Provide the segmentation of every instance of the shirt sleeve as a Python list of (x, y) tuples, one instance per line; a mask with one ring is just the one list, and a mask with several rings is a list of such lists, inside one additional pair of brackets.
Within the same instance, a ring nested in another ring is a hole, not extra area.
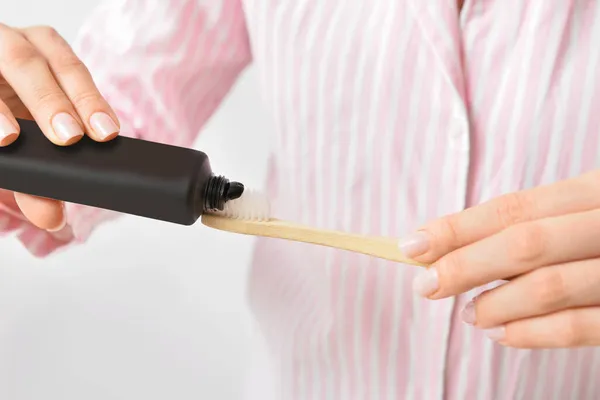
[[(120, 0), (104, 2), (95, 10), (84, 25), (73, 47), (90, 70), (98, 87), (119, 117), (122, 135), (182, 146), (190, 146), (204, 124), (214, 112), (235, 82), (240, 73), (252, 60), (243, 10), (239, 0)], [(43, 257), (69, 244), (84, 242), (99, 224), (117, 217), (117, 213), (75, 204), (66, 204), (68, 225), (62, 232), (52, 233), (37, 229), (11, 210), (0, 210), (0, 232), (16, 231), (18, 238), (33, 255)]]

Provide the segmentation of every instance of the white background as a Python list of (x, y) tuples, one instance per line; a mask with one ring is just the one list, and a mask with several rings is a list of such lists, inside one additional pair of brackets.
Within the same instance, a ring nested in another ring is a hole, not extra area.
[[(88, 243), (47, 259), (37, 260), (29, 256), (14, 238), (0, 238), (0, 398), (8, 400), (37, 400), (188, 399), (227, 400), (240, 398), (253, 330), (251, 315), (245, 304), (245, 287), (252, 247), (252, 239), (212, 231), (202, 226), (180, 227), (134, 217), (123, 217), (98, 229)], [(249, 70), (206, 128), (197, 146), (210, 155), (213, 169), (251, 185), (261, 187), (266, 165), (268, 123), (260, 105), (252, 70)], [(52, 25), (71, 42), (82, 20), (100, 0), (3, 0), (0, 6), (0, 22), (13, 26)]]

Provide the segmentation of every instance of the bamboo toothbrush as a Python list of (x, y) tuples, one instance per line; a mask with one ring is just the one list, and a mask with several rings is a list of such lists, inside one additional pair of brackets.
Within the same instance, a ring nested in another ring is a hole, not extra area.
[(394, 238), (360, 235), (330, 230), (323, 230), (272, 218), (268, 199), (262, 193), (246, 190), (240, 198), (227, 203), (224, 210), (202, 215), (201, 220), (204, 225), (216, 229), (241, 234), (282, 239), (324, 246), (363, 254), (400, 263), (426, 267), (426, 265), (410, 259), (402, 254), (398, 247), (398, 240)]

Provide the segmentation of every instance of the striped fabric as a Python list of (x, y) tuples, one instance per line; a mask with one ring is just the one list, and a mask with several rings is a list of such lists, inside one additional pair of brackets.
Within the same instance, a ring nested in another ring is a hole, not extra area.
[[(501, 194), (568, 178), (600, 166), (600, 0), (465, 0), (460, 11), (455, 0), (123, 0), (104, 3), (87, 22), (77, 48), (121, 118), (125, 134), (188, 146), (250, 61), (260, 72), (262, 92), (276, 127), (268, 183), (277, 216), (325, 228), (341, 229), (360, 233), (402, 236), (432, 218), (461, 210)], [(360, 256), (298, 244), (261, 240), (257, 243), (248, 296), (269, 348), (278, 399), (498, 399), (600, 399), (600, 349), (536, 351), (505, 349), (487, 340), (481, 332), (459, 321), (461, 306), (484, 288), (452, 299), (434, 302), (414, 297), (410, 286), (417, 269)], [(5, 214), (8, 227), (20, 226), (21, 239), (34, 254), (45, 256), (68, 241), (11, 221)], [(84, 241), (94, 226), (112, 215), (99, 210), (68, 205), (74, 240)]]

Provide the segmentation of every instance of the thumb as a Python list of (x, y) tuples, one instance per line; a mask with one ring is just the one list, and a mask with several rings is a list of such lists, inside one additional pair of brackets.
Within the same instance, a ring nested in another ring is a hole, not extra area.
[[(62, 229), (66, 223), (66, 216), (64, 210), (64, 204), (60, 201), (33, 196), (14, 192), (14, 201), (25, 217), (34, 225), (41, 229), (52, 231), (56, 231)], [(1, 196), (0, 201), (2, 201)]]

